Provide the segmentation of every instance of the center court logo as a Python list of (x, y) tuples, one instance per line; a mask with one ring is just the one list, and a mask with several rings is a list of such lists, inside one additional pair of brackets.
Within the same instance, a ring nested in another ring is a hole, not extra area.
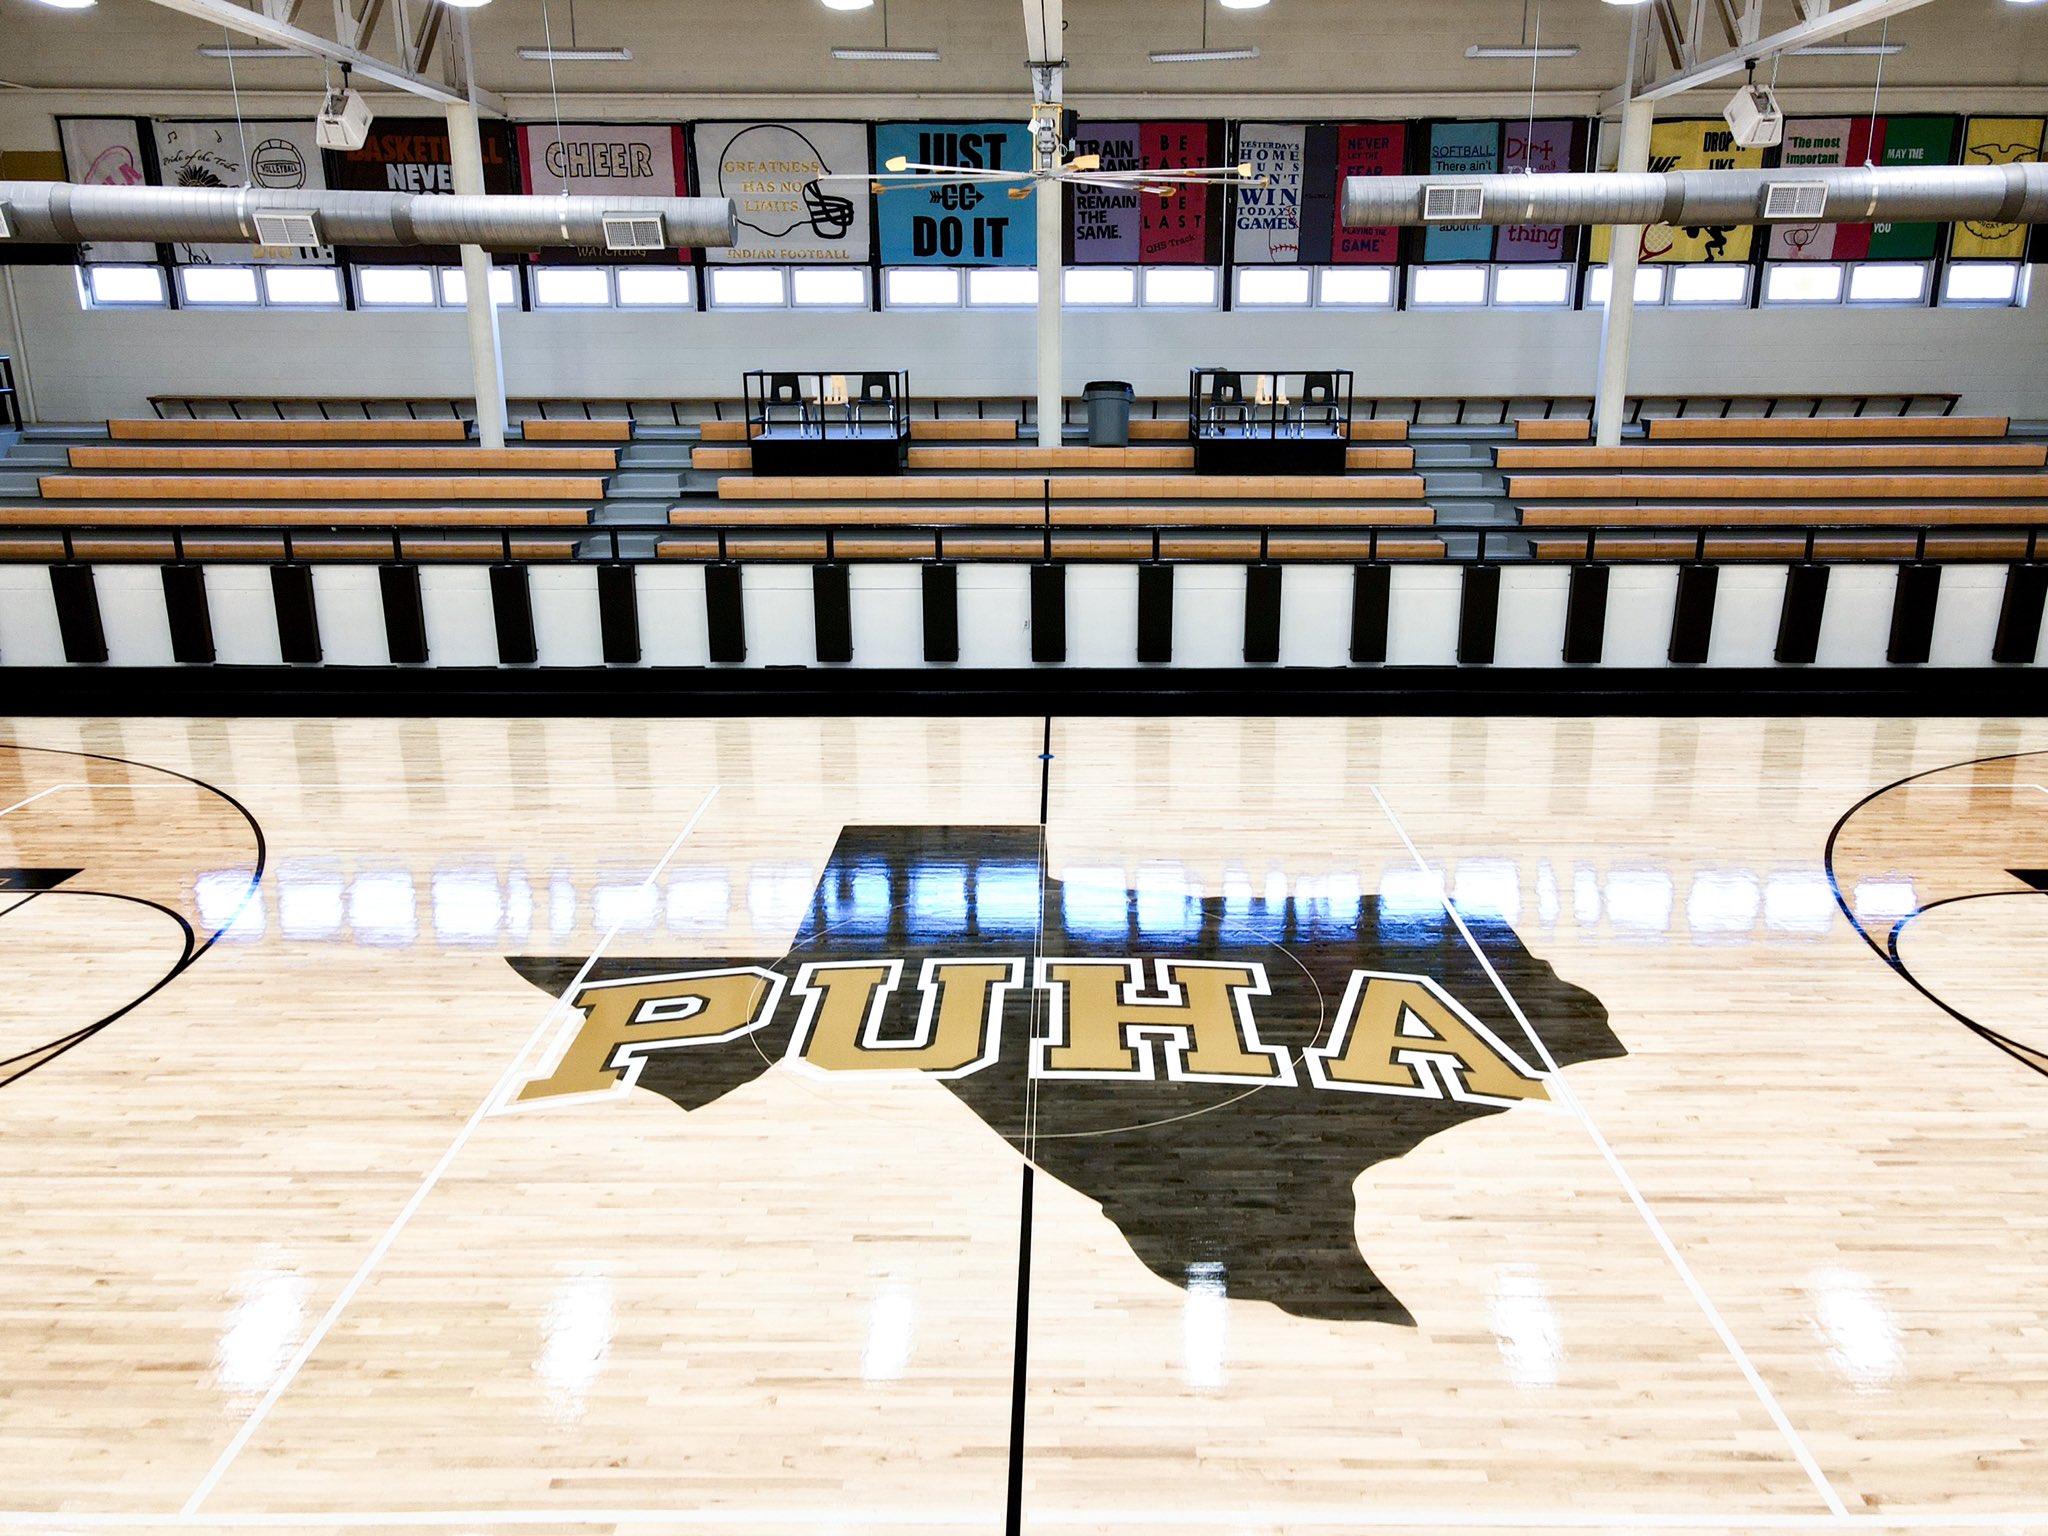
[[(1527, 953), (1505, 925), (1479, 924), (1474, 931), (1499, 977), (1498, 987), (1438, 904), (1408, 909), (1379, 897), (1201, 896), (1046, 875), (1037, 827), (843, 829), (789, 952), (780, 958), (618, 959), (595, 966), (570, 999), (577, 1016), (548, 1061), (515, 1092), (518, 1105), (650, 1090), (691, 1111), (718, 1100), (780, 1060), (803, 1072), (917, 1071), (942, 1081), (996, 1133), (1024, 1147), (1042, 1170), (1097, 1201), (1152, 1271), (1313, 1318), (1412, 1322), (1361, 1253), (1352, 1184), (1361, 1172), (1469, 1119), (1547, 1102), (1545, 1053), (1558, 1065), (1625, 1054), (1597, 1001)], [(519, 974), (558, 995), (577, 979), (575, 959), (513, 958)]]

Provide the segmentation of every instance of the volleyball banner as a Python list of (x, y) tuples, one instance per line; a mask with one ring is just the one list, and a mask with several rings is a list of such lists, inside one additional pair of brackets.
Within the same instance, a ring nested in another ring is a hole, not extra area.
[[(324, 190), (326, 185), (321, 155), (311, 121), (263, 120), (239, 123), (231, 120), (155, 121), (153, 135), (161, 183), (167, 187), (233, 189), (244, 185), (281, 191)], [(328, 263), (334, 259), (328, 247), (274, 247), (235, 243), (180, 243), (172, 245), (174, 260), (180, 265)]]

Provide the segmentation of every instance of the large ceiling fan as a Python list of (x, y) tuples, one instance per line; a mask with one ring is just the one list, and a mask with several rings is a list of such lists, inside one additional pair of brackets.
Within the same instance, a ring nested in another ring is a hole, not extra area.
[(913, 162), (903, 155), (890, 158), (879, 173), (822, 175), (820, 181), (870, 181), (873, 192), (881, 193), (940, 182), (1004, 184), (1011, 199), (1029, 198), (1041, 183), (1061, 183), (1169, 197), (1188, 186), (1270, 186), (1270, 178), (1254, 174), (1250, 163), (1169, 170), (1104, 170), (1098, 154), (1071, 155), (1077, 116), (1063, 108), (1063, 0), (1022, 0), (1034, 97), (1029, 125), (1034, 150), (1031, 170), (997, 170)]

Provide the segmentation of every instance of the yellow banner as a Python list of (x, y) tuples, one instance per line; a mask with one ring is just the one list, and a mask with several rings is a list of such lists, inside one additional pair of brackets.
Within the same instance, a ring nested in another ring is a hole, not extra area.
[[(1724, 120), (1670, 120), (1653, 125), (1648, 169), (1654, 172), (1762, 167), (1764, 150), (1737, 148)], [(1748, 262), (1754, 230), (1750, 225), (1720, 226), (1678, 226), (1659, 224), (1644, 228), (1639, 260), (1666, 262)], [(1608, 262), (1612, 238), (1611, 226), (1594, 228), (1591, 260), (1597, 264)]]
[[(2007, 164), (2041, 159), (2045, 120), (2041, 118), (1972, 117), (1967, 121), (1961, 164), (1968, 166)], [(1968, 220), (1953, 225), (1950, 253), (1952, 257), (2018, 260), (2025, 254), (2028, 227), (2018, 224)]]

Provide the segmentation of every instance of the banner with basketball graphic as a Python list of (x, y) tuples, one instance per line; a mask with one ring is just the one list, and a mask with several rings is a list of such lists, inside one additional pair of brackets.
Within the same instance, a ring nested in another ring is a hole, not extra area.
[[(1913, 167), (1949, 164), (1956, 120), (1948, 116), (1867, 117), (1795, 119), (1786, 122), (1780, 161), (1783, 168), (1856, 166)], [(1773, 225), (1766, 252), (1771, 260), (1928, 260), (1935, 254), (1939, 226), (1932, 223), (1880, 224)]]
[[(2045, 119), (2038, 117), (1971, 117), (1966, 123), (1960, 163), (1966, 166), (1996, 165), (2036, 161), (2042, 159)], [(2021, 260), (2026, 254), (2028, 226), (1994, 220), (1970, 220), (1956, 223), (1952, 229), (1949, 254), (1952, 258)]]
[[(521, 186), (527, 195), (686, 197), (688, 169), (680, 125), (566, 124), (523, 125), (519, 130)], [(533, 254), (529, 259), (543, 262), (671, 264), (690, 261), (690, 250), (614, 251), (601, 245), (575, 249), (554, 249)]]
[[(59, 132), (68, 182), (96, 186), (136, 186), (150, 184), (142, 143), (142, 125), (135, 117), (99, 118), (59, 118)], [(87, 263), (155, 262), (158, 258), (157, 246), (149, 242), (91, 242), (78, 245), (78, 260)]]
[[(237, 123), (232, 120), (156, 121), (152, 127), (160, 180), (167, 187), (208, 189), (250, 187), (283, 191), (324, 190), (326, 183), (313, 123), (309, 121), (272, 120)], [(179, 243), (172, 246), (175, 261), (182, 265), (313, 262), (330, 264), (334, 255), (328, 247), (273, 247), (234, 243)]]
[[(1737, 147), (1726, 121), (1717, 118), (1709, 120), (1678, 120), (1657, 122), (1652, 131), (1648, 169), (1652, 172), (1762, 168), (1764, 150)], [(1643, 228), (1639, 260), (1672, 263), (1746, 263), (1751, 257), (1753, 230), (1751, 225), (1680, 226), (1660, 223)], [(1593, 231), (1592, 259), (1596, 264), (1608, 262), (1613, 228), (1602, 225)]]
[[(1209, 259), (1210, 187), (1167, 184), (1174, 189), (1165, 197), (1135, 188), (1074, 186), (1071, 191), (1071, 260), (1077, 264), (1199, 264)], [(1212, 133), (1207, 122), (1082, 122), (1077, 129), (1076, 153), (1099, 155), (1103, 171), (1182, 170), (1208, 165)]]
[[(871, 171), (867, 125), (849, 122), (787, 121), (698, 122), (692, 131), (695, 184), (703, 196), (731, 198), (738, 214), (737, 242), (733, 247), (708, 249), (706, 258), (713, 263), (868, 263), (872, 257), (871, 199), (865, 180)], [(827, 175), (851, 175), (863, 180), (825, 182)]]

